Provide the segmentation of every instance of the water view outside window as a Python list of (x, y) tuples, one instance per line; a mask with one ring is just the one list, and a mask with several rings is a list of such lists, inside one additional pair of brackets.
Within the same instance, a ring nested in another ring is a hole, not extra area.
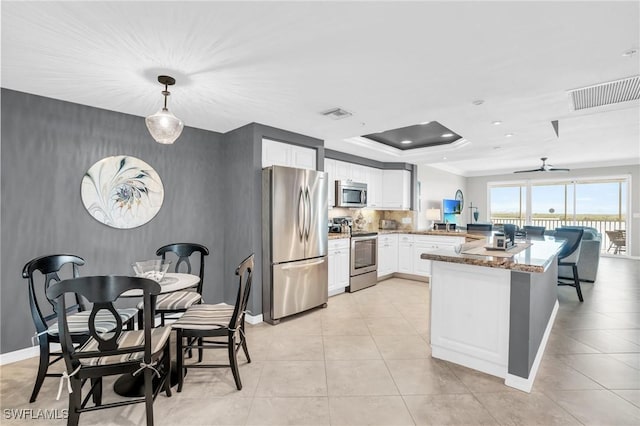
[[(628, 195), (628, 181), (624, 177), (615, 179), (601, 179), (551, 182), (532, 182), (490, 185), (489, 189), (491, 222), (495, 224), (510, 223), (520, 226), (526, 225), (545, 226), (548, 230), (561, 226), (583, 226), (596, 228), (602, 235), (603, 242), (601, 246), (603, 251), (618, 254), (625, 254)], [(528, 203), (527, 190), (531, 195)]]

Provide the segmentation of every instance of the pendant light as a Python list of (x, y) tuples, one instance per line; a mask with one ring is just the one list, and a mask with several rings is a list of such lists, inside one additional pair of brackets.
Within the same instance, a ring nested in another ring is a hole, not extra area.
[(166, 87), (162, 92), (164, 99), (164, 104), (163, 108), (154, 114), (148, 116), (145, 120), (146, 125), (150, 133), (156, 142), (163, 144), (173, 144), (176, 139), (180, 136), (184, 126), (183, 122), (167, 109), (167, 98), (170, 94), (167, 86), (175, 84), (175, 79), (169, 76), (160, 75), (157, 80)]

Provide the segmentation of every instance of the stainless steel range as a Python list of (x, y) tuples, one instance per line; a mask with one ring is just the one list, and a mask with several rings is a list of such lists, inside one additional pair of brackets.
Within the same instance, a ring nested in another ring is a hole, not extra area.
[(353, 292), (375, 285), (377, 282), (378, 246), (377, 242), (378, 236), (377, 232), (353, 232), (351, 238), (350, 280), (350, 284), (346, 291)]

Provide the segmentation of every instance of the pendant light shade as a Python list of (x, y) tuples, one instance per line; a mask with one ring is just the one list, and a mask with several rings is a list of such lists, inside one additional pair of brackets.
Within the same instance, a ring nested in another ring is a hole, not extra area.
[(171, 93), (167, 90), (169, 85), (175, 84), (175, 79), (169, 76), (159, 76), (158, 81), (165, 85), (165, 89), (162, 93), (164, 97), (164, 107), (154, 114), (148, 116), (145, 120), (146, 125), (151, 135), (156, 142), (163, 144), (173, 144), (178, 137), (180, 136), (184, 126), (183, 122), (167, 109), (167, 98)]

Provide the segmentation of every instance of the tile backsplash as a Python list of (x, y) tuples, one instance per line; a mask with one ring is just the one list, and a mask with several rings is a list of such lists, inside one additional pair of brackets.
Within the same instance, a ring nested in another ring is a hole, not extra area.
[(341, 216), (351, 216), (354, 220), (354, 229), (355, 227), (355, 220), (362, 214), (364, 224), (361, 230), (370, 231), (377, 231), (379, 227), (379, 221), (383, 219), (396, 221), (398, 230), (415, 230), (417, 227), (417, 212), (413, 211), (387, 210), (357, 209), (333, 208), (328, 211), (329, 219)]

